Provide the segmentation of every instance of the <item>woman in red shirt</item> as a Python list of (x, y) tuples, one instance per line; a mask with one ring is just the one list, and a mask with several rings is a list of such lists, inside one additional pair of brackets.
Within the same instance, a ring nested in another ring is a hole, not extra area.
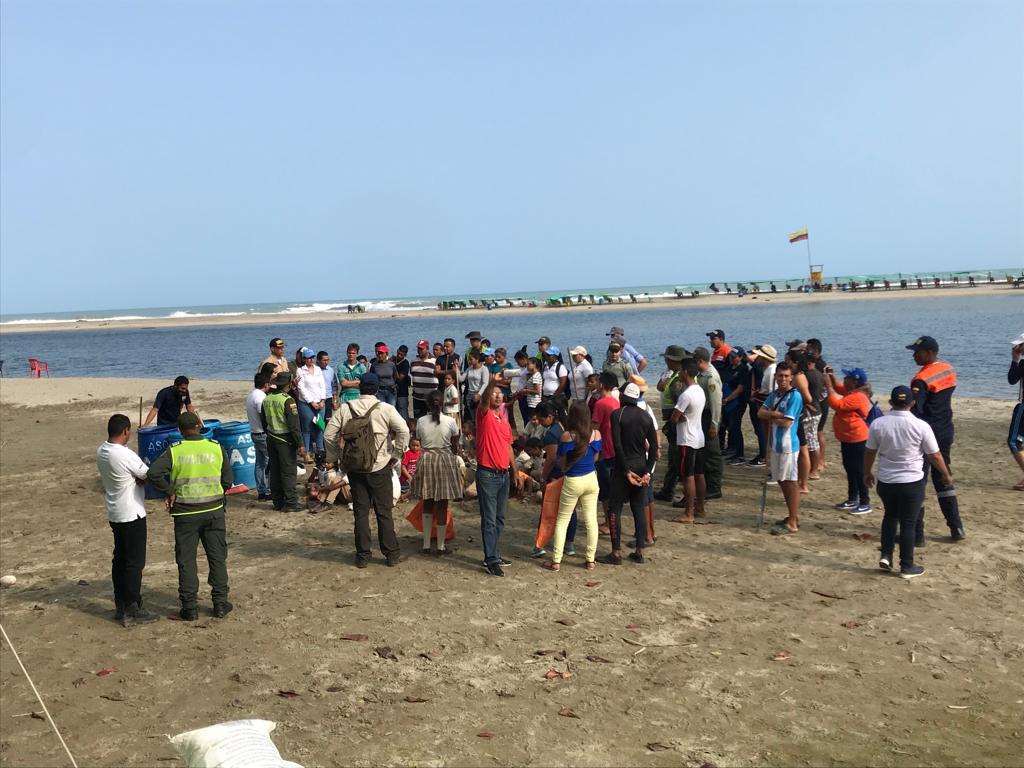
[(492, 576), (505, 576), (502, 566), (511, 564), (500, 556), (499, 549), (511, 481), (518, 492), (522, 483), (516, 470), (511, 426), (502, 413), (504, 374), (499, 370), (490, 380), (480, 396), (479, 405), (476, 415), (476, 457), (477, 461), (476, 482), (481, 518), (481, 529), (484, 552), (484, 568)]

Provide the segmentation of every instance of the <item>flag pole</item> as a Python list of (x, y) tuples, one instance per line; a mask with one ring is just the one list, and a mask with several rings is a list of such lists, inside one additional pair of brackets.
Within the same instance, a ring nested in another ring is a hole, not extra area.
[(813, 281), (811, 277), (812, 269), (812, 261), (809, 242), (809, 228), (805, 228), (805, 230), (808, 234), (805, 240), (807, 251), (808, 264), (809, 292), (814, 292), (814, 288)]

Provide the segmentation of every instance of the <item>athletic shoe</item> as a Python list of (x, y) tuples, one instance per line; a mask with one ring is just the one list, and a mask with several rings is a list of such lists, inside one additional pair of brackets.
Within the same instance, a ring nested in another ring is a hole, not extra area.
[(837, 504), (833, 507), (838, 510), (850, 510), (858, 508), (858, 502), (855, 500), (847, 500)]
[(501, 566), (497, 563), (492, 564), (484, 566), (484, 570), (491, 576), (502, 577), (505, 575), (503, 570)]
[(878, 567), (882, 570), (887, 571), (891, 571), (892, 567), (892, 555), (881, 555), (878, 562)]
[[(514, 563), (504, 558), (499, 558), (498, 565), (505, 567), (509, 567)], [(481, 565), (486, 569), (487, 565), (486, 561), (481, 561)]]
[(740, 466), (748, 464), (747, 460), (742, 457), (735, 457), (728, 460), (728, 464), (731, 466)]
[(604, 555), (597, 558), (597, 562), (609, 565), (621, 565), (622, 561), (621, 556), (610, 553), (605, 555)]
[(709, 492), (705, 494), (705, 500), (721, 499), (722, 495), (721, 491), (716, 491), (714, 492)]
[(849, 514), (854, 515), (862, 515), (870, 513), (872, 510), (871, 504), (861, 504), (853, 508), (848, 510)]
[(575, 546), (571, 545), (564, 549), (563, 554), (565, 556), (574, 556), (577, 554)]
[(907, 579), (911, 579), (921, 575), (926, 571), (922, 565), (914, 565), (906, 568), (901, 568), (900, 578)]
[(954, 542), (965, 540), (966, 536), (965, 532), (963, 528), (958, 528), (954, 529), (951, 529), (951, 537)]
[(748, 466), (757, 467), (761, 467), (766, 465), (765, 459), (761, 457), (756, 457), (748, 462)]
[(534, 547), (534, 548), (531, 554), (531, 557), (535, 558), (543, 556), (547, 554), (547, 550), (542, 547)]

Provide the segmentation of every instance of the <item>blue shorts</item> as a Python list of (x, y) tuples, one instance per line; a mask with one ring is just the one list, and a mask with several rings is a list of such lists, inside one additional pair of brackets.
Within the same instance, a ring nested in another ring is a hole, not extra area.
[(1019, 403), (1014, 407), (1008, 438), (1008, 447), (1012, 453), (1018, 453), (1024, 450), (1024, 403)]

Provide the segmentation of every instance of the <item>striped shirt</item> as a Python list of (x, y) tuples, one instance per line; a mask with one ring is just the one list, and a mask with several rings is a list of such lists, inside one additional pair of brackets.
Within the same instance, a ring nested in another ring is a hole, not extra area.
[(410, 360), (410, 378), (412, 385), (412, 395), (414, 399), (424, 400), (431, 391), (436, 390), (438, 381), (435, 371), (435, 361), (432, 357), (422, 360), (418, 359)]

